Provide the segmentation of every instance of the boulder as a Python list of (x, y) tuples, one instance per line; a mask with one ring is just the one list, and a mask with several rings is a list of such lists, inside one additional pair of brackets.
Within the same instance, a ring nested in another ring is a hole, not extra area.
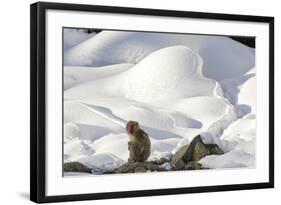
[(181, 159), (177, 159), (179, 160), (174, 160), (172, 163), (173, 168), (176, 170), (181, 170), (185, 167), (186, 163)]
[(205, 144), (205, 145), (209, 151), (211, 153), (209, 154), (221, 155), (225, 153), (219, 148), (220, 147), (216, 144)]
[[(174, 169), (178, 170), (185, 169), (195, 169), (199, 168), (199, 165), (194, 164), (207, 155), (211, 155), (214, 154), (219, 155), (225, 153), (215, 144), (205, 144), (202, 140), (200, 134), (193, 139), (189, 145), (186, 145), (182, 147), (172, 156), (171, 160), (172, 166), (173, 164)], [(192, 164), (187, 164), (191, 162), (195, 162)]]
[(152, 162), (155, 164), (162, 165), (162, 164), (170, 162), (171, 159), (169, 158), (165, 158), (163, 157), (161, 158)]
[(77, 172), (92, 173), (90, 168), (89, 168), (83, 164), (79, 162), (68, 162), (64, 164), (63, 167), (64, 172)]
[(186, 170), (197, 170), (204, 169), (201, 164), (193, 161), (192, 162), (188, 162), (184, 167), (183, 169)]
[[(174, 166), (181, 158), (182, 160), (184, 156), (187, 151), (188, 147), (188, 145), (186, 145), (182, 146), (179, 150), (178, 148), (178, 151), (172, 156), (171, 161)], [(181, 160), (183, 164), (184, 163), (186, 162), (184, 162)]]
[(141, 166), (140, 167), (136, 167), (134, 171), (136, 173), (142, 173), (146, 172), (146, 171), (145, 167)]
[(157, 164), (153, 162), (147, 161), (145, 162), (129, 162), (125, 164), (113, 171), (113, 173), (142, 173), (146, 172), (161, 171), (167, 171), (167, 170), (161, 167)]

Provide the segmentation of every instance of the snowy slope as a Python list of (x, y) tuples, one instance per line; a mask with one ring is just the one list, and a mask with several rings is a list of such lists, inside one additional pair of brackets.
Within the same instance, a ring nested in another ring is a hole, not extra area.
[(71, 48), (65, 52), (64, 83), (64, 156), (65, 162), (74, 161), (79, 161), (94, 169), (97, 174), (112, 170), (125, 163), (128, 158), (128, 137), (125, 131), (125, 125), (128, 120), (136, 120), (149, 135), (151, 139), (152, 149), (150, 160), (160, 159), (162, 157), (169, 157), (183, 145), (188, 144), (196, 135), (201, 134), (205, 143), (216, 143), (227, 153), (220, 156), (207, 156), (200, 161), (203, 165), (210, 168), (253, 167), (255, 163), (255, 98), (256, 88), (254, 64), (254, 52), (249, 48), (226, 37), (203, 36), (197, 35), (180, 35), (144, 33), (140, 32), (120, 32), (104, 31)]
[(203, 72), (205, 76), (213, 79), (220, 80), (237, 76), (244, 74), (250, 70), (254, 65), (254, 55), (251, 49), (229, 38), (225, 37), (177, 34), (159, 33), (137, 32), (111, 31), (102, 31), (95, 36), (72, 48), (65, 52), (64, 61), (65, 65), (86, 66), (101, 66), (124, 63), (131, 63), (135, 64), (139, 62), (148, 55), (161, 48), (178, 45), (182, 45), (188, 47), (192, 50), (200, 55), (204, 61)]
[(133, 64), (115, 64), (117, 65), (112, 65), (101, 67), (85, 67), (69, 66), (65, 66), (64, 69), (64, 90), (68, 89), (72, 87), (77, 84), (93, 80), (110, 76), (127, 70), (133, 66)]
[(201, 96), (207, 96), (222, 95), (222, 92), (216, 81), (205, 78), (202, 74), (202, 69), (203, 63), (201, 57), (188, 48), (183, 46), (174, 46), (161, 49), (149, 55), (136, 65), (127, 71), (120, 74), (82, 84), (66, 91), (65, 97), (69, 99), (78, 98), (82, 98), (89, 95), (87, 90), (91, 89), (95, 96), (112, 96), (126, 98), (142, 102), (159, 101), (167, 99), (174, 99)]
[(255, 114), (250, 114), (240, 119), (239, 119), (230, 125), (225, 131), (221, 137), (219, 143), (218, 141), (219, 146), (223, 149), (226, 154), (218, 156), (212, 155), (214, 156), (207, 156), (199, 161), (205, 166), (212, 168), (227, 168), (254, 167), (255, 165), (255, 127)]
[(63, 34), (64, 36), (63, 41), (64, 49), (65, 51), (74, 46), (79, 44), (84, 41), (94, 36), (95, 35), (94, 31), (93, 33), (86, 33), (84, 29), (78, 29), (64, 28), (63, 30)]

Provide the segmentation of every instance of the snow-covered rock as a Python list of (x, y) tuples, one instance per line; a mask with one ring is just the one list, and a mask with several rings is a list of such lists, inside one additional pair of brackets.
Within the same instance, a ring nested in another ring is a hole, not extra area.
[(249, 167), (254, 167), (255, 163), (255, 139), (256, 133), (255, 131), (256, 127), (255, 114), (248, 114), (248, 115), (236, 121), (229, 126), (217, 142), (219, 146), (223, 149), (226, 154), (218, 156), (207, 156), (198, 162), (202, 163), (205, 167), (212, 168), (226, 168)]

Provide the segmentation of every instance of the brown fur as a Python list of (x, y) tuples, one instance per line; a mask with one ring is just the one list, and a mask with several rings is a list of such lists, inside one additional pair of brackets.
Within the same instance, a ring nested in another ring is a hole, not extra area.
[(129, 136), (128, 148), (129, 152), (129, 157), (128, 161), (131, 162), (143, 162), (147, 160), (151, 152), (151, 143), (148, 134), (143, 131), (139, 126), (138, 122), (134, 121), (129, 121), (127, 124), (126, 129)]

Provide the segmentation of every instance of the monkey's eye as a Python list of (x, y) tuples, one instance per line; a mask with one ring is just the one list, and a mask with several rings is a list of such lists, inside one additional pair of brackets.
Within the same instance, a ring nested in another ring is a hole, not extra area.
[(133, 131), (132, 130), (134, 126), (135, 125), (129, 124), (127, 127), (128, 132), (129, 131)]

